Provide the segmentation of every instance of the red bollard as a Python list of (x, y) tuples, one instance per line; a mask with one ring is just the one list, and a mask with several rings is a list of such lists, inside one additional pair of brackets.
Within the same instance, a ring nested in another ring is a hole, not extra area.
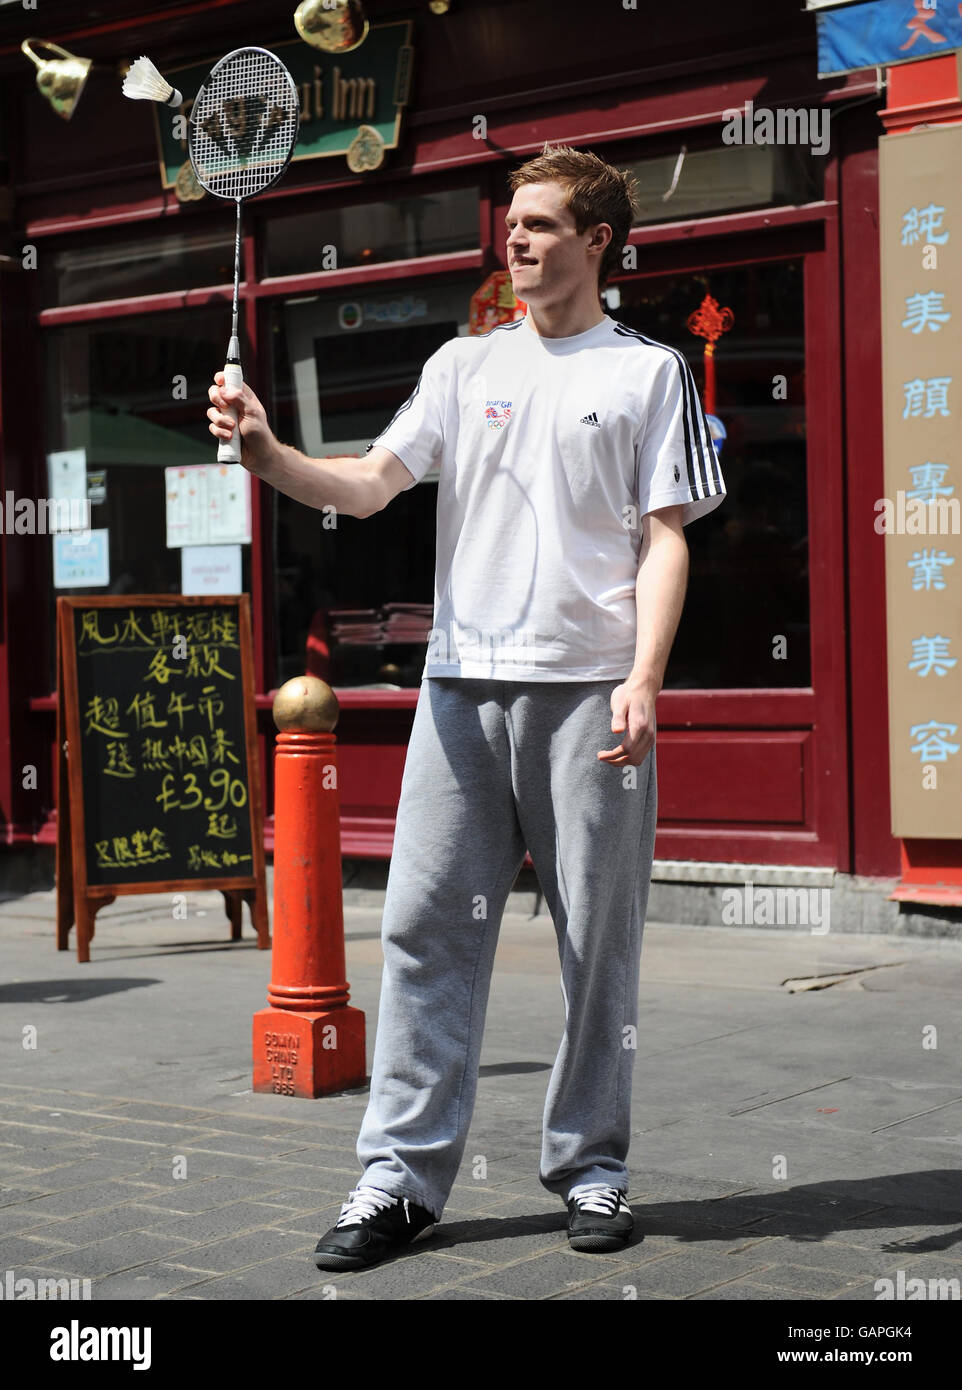
[(277, 693), (272, 710), (278, 732), (275, 755), (275, 821), (273, 954), (267, 1007), (253, 1015), (253, 1091), (314, 1098), (366, 1083), (365, 1018), (362, 1011), (350, 1005), (345, 963), (336, 740), (332, 731), (339, 715), (336, 697), (328, 685), (316, 677), (306, 676), (288, 681)]

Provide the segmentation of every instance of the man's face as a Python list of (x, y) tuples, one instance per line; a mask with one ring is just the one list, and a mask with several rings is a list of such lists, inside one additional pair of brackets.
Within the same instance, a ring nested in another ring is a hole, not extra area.
[(556, 183), (522, 185), (515, 193), (507, 215), (507, 260), (515, 293), (520, 300), (537, 306), (561, 301), (569, 297), (587, 281), (596, 285), (603, 247), (589, 256), (587, 249), (598, 228), (589, 228), (578, 234), (572, 212), (565, 207), (563, 189)]

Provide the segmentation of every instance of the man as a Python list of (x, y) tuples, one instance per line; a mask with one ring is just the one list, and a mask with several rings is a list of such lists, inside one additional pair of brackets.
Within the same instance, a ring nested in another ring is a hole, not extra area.
[(724, 485), (690, 371), (682, 355), (612, 321), (602, 310), (599, 291), (618, 264), (633, 220), (633, 181), (592, 154), (549, 147), (510, 176), (513, 199), (506, 219), (508, 267), (527, 316), (478, 338), (454, 338), (428, 359), (416, 388), (363, 459), (311, 460), (274, 440), (256, 397), (211, 387), (211, 432), (229, 438), (228, 403), (237, 405), (245, 466), (304, 503), (366, 518), (416, 482), (440, 458), (434, 624), (406, 759), (383, 917), (384, 968), (370, 1098), (356, 1148), (364, 1173), (314, 1254), (320, 1269), (365, 1267), (434, 1229), (456, 1178), (473, 1110), (489, 982), (504, 907), (527, 848), (554, 920), (566, 1024), (545, 1103), (540, 1181), (568, 1204), (570, 1245), (586, 1252), (618, 1249), (632, 1234), (627, 1167), (639, 963), (656, 827), (655, 704), (682, 609), (689, 570), (683, 526), (722, 501)]

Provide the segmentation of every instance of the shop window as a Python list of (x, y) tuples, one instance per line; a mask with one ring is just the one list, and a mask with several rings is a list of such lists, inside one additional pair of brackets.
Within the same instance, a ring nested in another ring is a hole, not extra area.
[[(223, 306), (72, 326), (45, 332), (45, 452), (81, 451), (87, 476), (91, 531), (106, 531), (109, 583), (52, 590), (49, 610), (51, 667), (47, 678), (55, 683), (53, 628), (58, 593), (181, 593), (181, 551), (167, 546), (165, 467), (216, 463), (216, 448), (206, 418), (210, 380), (223, 361), (225, 325)], [(242, 589), (250, 591), (249, 545), (242, 546)]]
[(667, 671), (665, 688), (802, 687), (810, 685), (805, 359), (802, 261), (797, 260), (694, 274), (622, 281), (615, 319), (686, 354), (700, 395), (704, 396), (704, 340), (691, 334), (686, 322), (708, 293), (734, 316), (715, 348), (716, 414), (727, 432), (719, 458), (729, 495), (717, 509), (693, 522), (688, 532), (691, 572), (685, 609)]
[(455, 252), (480, 246), (479, 193), (475, 187), (344, 206), (272, 218), (265, 228), (265, 274), (272, 277), (284, 276)]
[(64, 249), (43, 255), (40, 260), (43, 302), (46, 307), (64, 306), (180, 290), (233, 282), (234, 239), (232, 230), (210, 231), (169, 231), (161, 237), (98, 243), (95, 247)]
[[(429, 473), (415, 488), (397, 494), (389, 508), (364, 520), (339, 515), (336, 527), (325, 527), (322, 514), (279, 493), (274, 494), (277, 601), (277, 684), (307, 670), (340, 687), (418, 686), (432, 620), (436, 534), (437, 473)], [(281, 302), (272, 307), (274, 358), (273, 426), (278, 435), (313, 457), (361, 456), (414, 388), (426, 359), (448, 339), (466, 332), (470, 297), (478, 284), (476, 276), (444, 284), (417, 282), (403, 289), (387, 286), (374, 293)]]
[(806, 146), (777, 144), (735, 144), (712, 149), (679, 151), (667, 155), (640, 160), (625, 166), (637, 179), (639, 212), (634, 225), (680, 220), (773, 205), (798, 205), (822, 199), (824, 159)]
[[(804, 687), (810, 683), (804, 352), (802, 262), (796, 261), (697, 274), (621, 281), (616, 319), (686, 353), (700, 393), (704, 392), (704, 342), (690, 333), (685, 321), (709, 293), (734, 312), (734, 323), (716, 347), (716, 413), (728, 433), (720, 457), (729, 495), (718, 509), (694, 522), (689, 533), (691, 574), (685, 611), (669, 664), (665, 688)], [(274, 493), (275, 567), (277, 586), (277, 683), (308, 670), (341, 687), (415, 686), (420, 682), (432, 612), (436, 533), (436, 491), (431, 474), (371, 518), (338, 517), (336, 528), (325, 527), (321, 513)], [(443, 342), (466, 329), (468, 304), (476, 279), (350, 296), (321, 296), (273, 305), (274, 429), (311, 457), (361, 455), (413, 389), (424, 361)]]

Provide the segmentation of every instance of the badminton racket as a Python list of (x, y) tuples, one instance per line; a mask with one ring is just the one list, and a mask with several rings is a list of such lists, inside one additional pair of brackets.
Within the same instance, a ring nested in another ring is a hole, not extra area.
[[(231, 333), (224, 372), (226, 388), (243, 386), (238, 329), (242, 202), (276, 184), (288, 166), (297, 137), (299, 122), (299, 98), (293, 79), (281, 61), (266, 48), (248, 47), (231, 51), (217, 63), (197, 95), (191, 111), (188, 132), (188, 156), (199, 184), (214, 196), (236, 202), (234, 278)], [(240, 463), (241, 449), (236, 409), (229, 410), (236, 426), (230, 439), (219, 441), (217, 462)]]

